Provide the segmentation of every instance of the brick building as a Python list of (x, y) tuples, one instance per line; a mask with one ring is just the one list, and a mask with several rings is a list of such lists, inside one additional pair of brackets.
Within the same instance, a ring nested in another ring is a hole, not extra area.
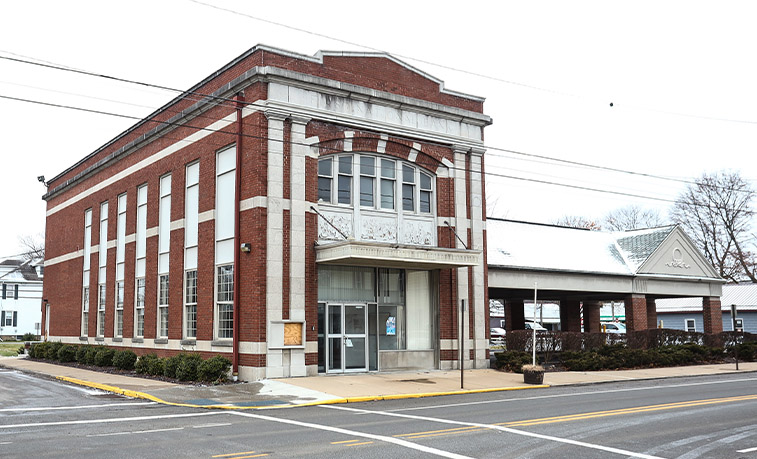
[(49, 339), (72, 343), (98, 343), (167, 355), (186, 351), (228, 355), (242, 379), (411, 368), (458, 368), (459, 329), (462, 321), (466, 367), (485, 367), (488, 362), (488, 334), (483, 129), (492, 122), (483, 112), (483, 99), (445, 89), (442, 82), (384, 53), (321, 52), (312, 57), (257, 45), (48, 182), (43, 322)]

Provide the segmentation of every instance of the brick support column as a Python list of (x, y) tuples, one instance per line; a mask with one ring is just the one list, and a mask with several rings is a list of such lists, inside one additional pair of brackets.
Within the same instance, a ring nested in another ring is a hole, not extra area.
[(524, 305), (523, 300), (505, 300), (505, 331), (522, 330), (525, 328)]
[(653, 329), (657, 328), (657, 321), (656, 304), (655, 299), (651, 298), (646, 299), (647, 329)]
[(584, 327), (584, 332), (591, 333), (597, 333), (601, 331), (600, 326), (600, 312), (601, 302), (592, 301), (583, 303)]
[(703, 307), (703, 313), (704, 333), (709, 334), (715, 334), (723, 331), (722, 316), (720, 297), (703, 297), (702, 301)]
[(561, 331), (570, 332), (581, 332), (580, 302), (573, 300), (560, 301), (560, 327)]
[(634, 294), (626, 297), (624, 301), (625, 305), (626, 321), (626, 326), (628, 331), (639, 331), (644, 330), (648, 327), (647, 316), (647, 311), (646, 296)]

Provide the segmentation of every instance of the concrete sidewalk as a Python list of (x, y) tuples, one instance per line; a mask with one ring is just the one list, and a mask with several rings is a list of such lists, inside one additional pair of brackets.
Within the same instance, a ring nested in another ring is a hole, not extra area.
[[(523, 384), (523, 375), (487, 369), (469, 370), (464, 371), (464, 389), (460, 389), (460, 371), (421, 371), (343, 375), (325, 375), (210, 386), (177, 384), (152, 379), (101, 372), (35, 361), (21, 357), (1, 357), (0, 366), (138, 398), (175, 405), (214, 408), (240, 409), (265, 408), (394, 399), (540, 388), (554, 386), (720, 374), (737, 373), (734, 364), (723, 364), (631, 370), (584, 372), (550, 372), (545, 374), (544, 385), (538, 386)], [(757, 362), (741, 362), (739, 373), (757, 372)]]

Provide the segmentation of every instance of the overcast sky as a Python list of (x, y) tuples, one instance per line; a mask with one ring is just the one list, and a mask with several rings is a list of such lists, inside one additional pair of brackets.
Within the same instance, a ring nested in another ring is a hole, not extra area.
[[(495, 121), (485, 132), (488, 198), (491, 216), (550, 223), (567, 214), (599, 218), (608, 211), (631, 204), (657, 209), (664, 214), (686, 184), (679, 182), (718, 170), (738, 171), (754, 185), (757, 174), (754, 143), (757, 136), (757, 65), (755, 61), (757, 2), (640, 1), (456, 2), (255, 1), (205, 0), (210, 4), (237, 12), (223, 11), (188, 0), (131, 0), (127, 2), (25, 0), (0, 5), (0, 56), (48, 63), (185, 90), (257, 43), (310, 55), (320, 50), (385, 51), (444, 81), (448, 89), (486, 97), (485, 110)], [(44, 186), (35, 179), (40, 175), (52, 178), (132, 125), (134, 120), (0, 99), (0, 257), (19, 253), (18, 237), (44, 233)], [(0, 59), (0, 95), (69, 105), (142, 118), (171, 99), (176, 93), (49, 69)], [(561, 163), (526, 155), (535, 155), (675, 179), (667, 180)], [(557, 186), (552, 183), (646, 196), (650, 199)], [(257, 20), (248, 16), (280, 23), (306, 32)]]

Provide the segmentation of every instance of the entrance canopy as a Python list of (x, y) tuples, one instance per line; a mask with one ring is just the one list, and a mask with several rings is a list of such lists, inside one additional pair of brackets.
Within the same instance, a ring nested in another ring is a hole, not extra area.
[(364, 242), (356, 241), (344, 241), (331, 243), (316, 247), (316, 262), (320, 264), (333, 264), (353, 266), (366, 266), (424, 270), (456, 268), (480, 265), (481, 251), (460, 249), (420, 246), (402, 245), (387, 243)]
[[(488, 285), (490, 298), (504, 300), (506, 313), (512, 310), (513, 320), (504, 319), (508, 329), (518, 329), (523, 320), (523, 302), (533, 298), (535, 284), (538, 288), (538, 300), (560, 302), (562, 330), (579, 331), (581, 327), (589, 331), (599, 331), (599, 307), (602, 302), (623, 301), (626, 306), (626, 321), (631, 331), (657, 327), (655, 301), (662, 298), (701, 297), (714, 318), (707, 330), (716, 332), (723, 328), (714, 313), (719, 310), (723, 281), (679, 226), (671, 226), (620, 232), (605, 232), (489, 218), (487, 224)], [(578, 315), (583, 313), (583, 323)]]
[(491, 298), (528, 298), (533, 295), (534, 282), (538, 283), (539, 298), (558, 299), (568, 297), (609, 300), (620, 299), (631, 293), (664, 297), (720, 296), (724, 281), (696, 248), (686, 234), (677, 226), (618, 232), (603, 232), (489, 218), (487, 222), (488, 247), (489, 289), (498, 291)]

